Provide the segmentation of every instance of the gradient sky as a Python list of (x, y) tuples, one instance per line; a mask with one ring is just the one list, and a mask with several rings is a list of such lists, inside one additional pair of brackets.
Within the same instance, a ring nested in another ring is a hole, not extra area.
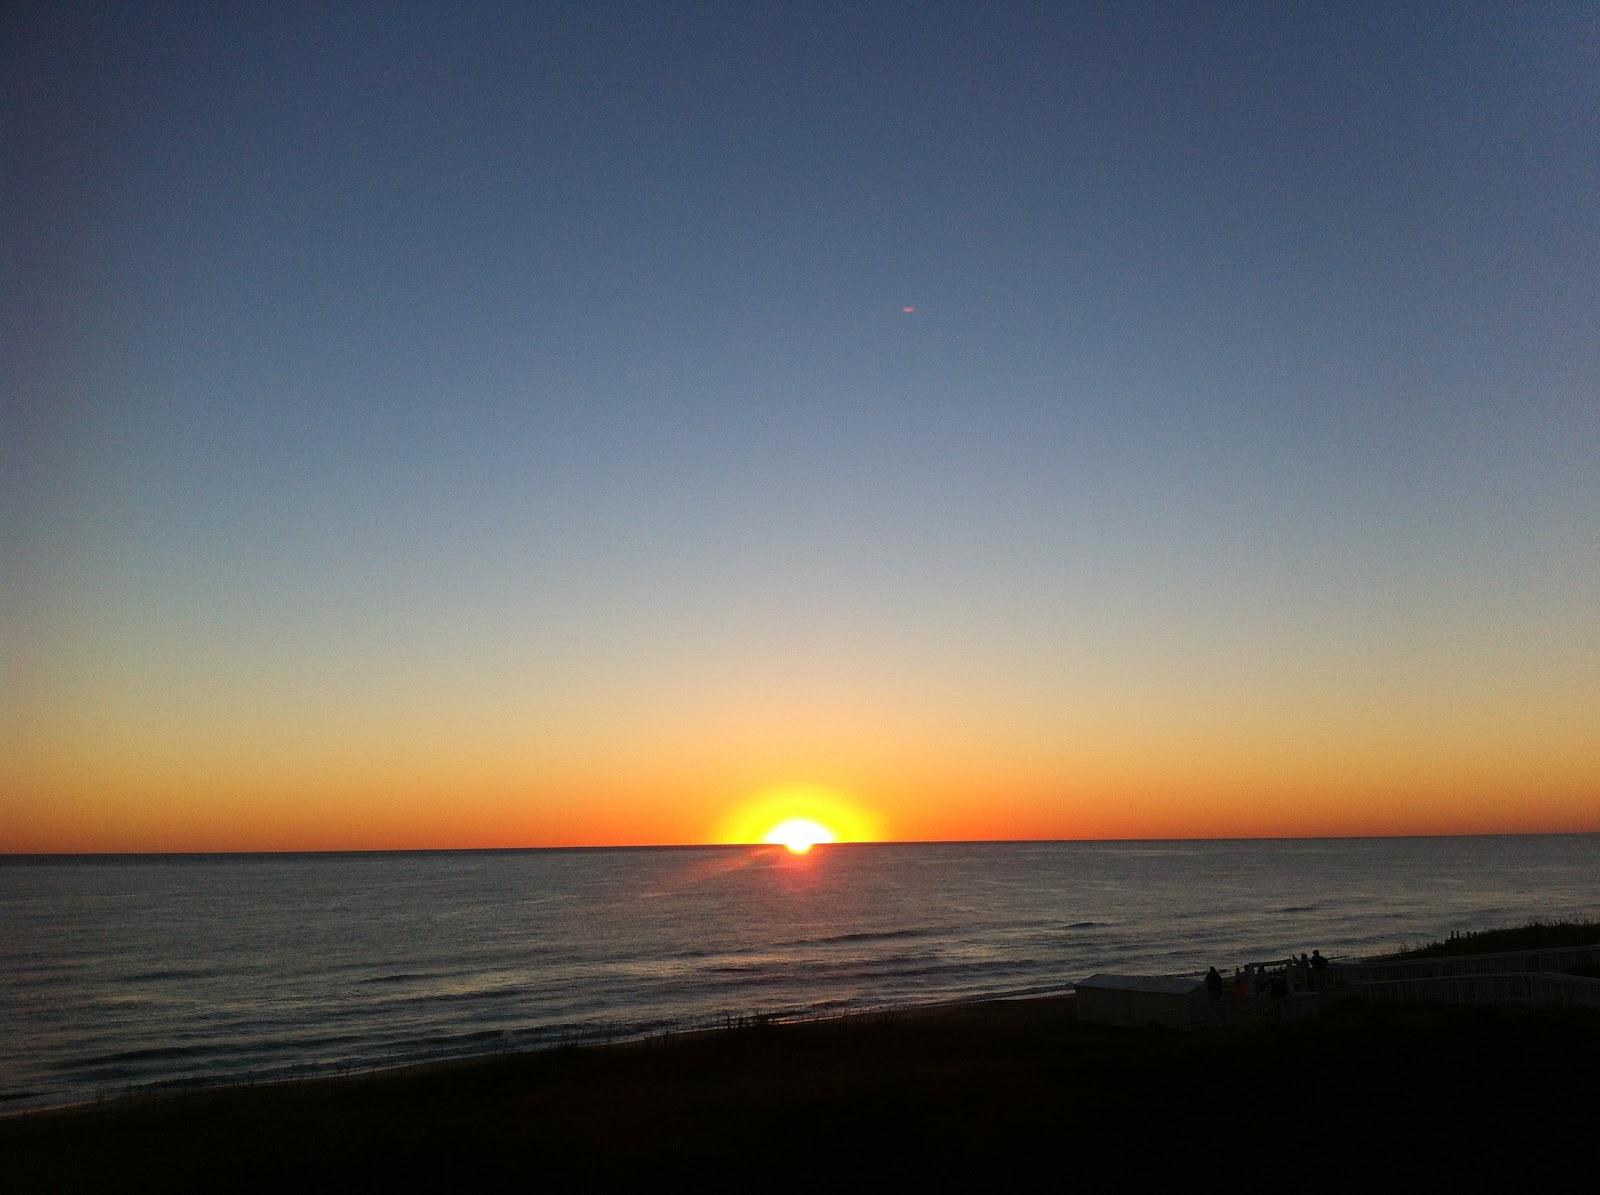
[(622, 4), (9, 5), (4, 20), (4, 434), (0, 449), (0, 850), (424, 847), (706, 841), (801, 784), (860, 814), (862, 832), (906, 839), (1600, 830), (1600, 14), (1593, 5), (1504, 5)]

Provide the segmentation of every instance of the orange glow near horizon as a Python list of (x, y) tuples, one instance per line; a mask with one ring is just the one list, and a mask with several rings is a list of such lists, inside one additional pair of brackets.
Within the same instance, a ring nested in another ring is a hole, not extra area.
[(313, 637), (296, 650), (192, 629), (79, 643), (65, 602), (57, 628), (43, 622), (23, 686), (0, 691), (0, 852), (142, 852), (450, 849), (758, 843), (784, 820), (811, 819), (845, 842), (1038, 839), (1269, 838), (1600, 831), (1600, 756), (1594, 745), (1600, 638), (1552, 615), (1536, 637), (1461, 637), (1408, 625), (1387, 638), (1289, 640), (1252, 655), (1248, 630), (1145, 626), (1141, 635), (1024, 634), (984, 622), (956, 635), (969, 615), (937, 604), (826, 614), (839, 595), (820, 591), (817, 607), (750, 613), (732, 599), (718, 619), (664, 630), (645, 618), (627, 638), (608, 622), (570, 639), (496, 639), (517, 667), (482, 657), (490, 645), (424, 648)]
[[(703, 699), (634, 716), (614, 706), (583, 721), (552, 712), (544, 737), (527, 746), (508, 722), (449, 720), (396, 724), (356, 705), (338, 723), (286, 705), (273, 726), (228, 721), (223, 710), (129, 706), (126, 722), (73, 722), (0, 728), (9, 775), (0, 776), (0, 852), (121, 852), (378, 850), (760, 843), (783, 821), (808, 818), (831, 831), (839, 842), (1040, 839), (1270, 838), (1600, 831), (1600, 763), (1576, 714), (1494, 722), (1461, 712), (1427, 734), (1321, 710), (1319, 720), (1290, 704), (1185, 717), (1183, 708), (1078, 706), (1048, 721), (1016, 705), (981, 718), (978, 697), (957, 691), (951, 707), (817, 693), (787, 691), (763, 701)], [(784, 774), (820, 779), (773, 783)]]
[(575, 777), (516, 783), (483, 776), (387, 775), (323, 777), (260, 775), (249, 784), (179, 775), (166, 785), (119, 783), (7, 786), (0, 794), (0, 853), (381, 850), (762, 843), (783, 822), (804, 818), (830, 830), (838, 842), (1043, 839), (1269, 838), (1578, 832), (1600, 832), (1600, 789), (1574, 774), (1558, 786), (1531, 775), (1515, 783), (1457, 768), (1438, 777), (1393, 769), (1386, 775), (1352, 773), (1332, 781), (1286, 768), (1276, 776), (1203, 769), (1194, 757), (1189, 775), (1079, 765), (1070, 781), (1018, 766), (988, 774), (948, 762), (943, 777), (928, 768), (897, 782), (890, 771), (857, 767), (848, 776), (849, 792), (872, 795), (864, 801), (822, 785), (720, 784), (687, 772), (625, 777), (612, 787)]

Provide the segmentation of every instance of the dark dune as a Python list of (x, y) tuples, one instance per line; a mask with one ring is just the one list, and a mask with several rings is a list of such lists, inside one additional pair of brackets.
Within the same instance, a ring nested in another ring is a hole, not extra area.
[(1077, 1025), (1069, 998), (951, 1006), (898, 1014), (680, 1036), (631, 1045), (566, 1049), (320, 1081), (203, 1091), (0, 1120), (0, 1154), (14, 1189), (329, 1185), (501, 1181), (535, 1186), (626, 1180), (682, 1185), (824, 1186), (899, 1178), (1020, 1184), (1041, 1172), (1070, 1187), (1097, 1178), (1186, 1176), (1193, 1181), (1308, 1185), (1352, 1181), (1378, 1184), (1515, 1172), (1524, 1182), (1581, 1168), (1597, 1110), (1600, 1015), (1487, 1009), (1343, 1006), (1316, 1022), (1189, 1033)]
[(1548, 950), (1589, 946), (1600, 942), (1600, 923), (1586, 919), (1537, 921), (1525, 924), (1463, 933), (1399, 951), (1388, 957), (1398, 960), (1410, 960), (1478, 955), (1502, 952)]

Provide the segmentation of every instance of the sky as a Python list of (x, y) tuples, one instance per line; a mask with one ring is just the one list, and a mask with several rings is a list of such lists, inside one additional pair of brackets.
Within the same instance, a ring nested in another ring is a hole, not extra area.
[(1591, 4), (285, 4), (15, 4), (0, 19), (4, 232), (0, 478), (0, 851), (324, 849), (682, 843), (749, 839), (769, 816), (826, 814), (842, 838), (979, 839), (1600, 831), (1600, 14)]

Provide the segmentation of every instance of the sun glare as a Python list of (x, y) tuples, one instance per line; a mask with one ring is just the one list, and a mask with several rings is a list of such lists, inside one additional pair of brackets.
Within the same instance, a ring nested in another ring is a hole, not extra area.
[(836, 841), (836, 835), (829, 829), (818, 822), (807, 818), (792, 818), (775, 825), (764, 837), (762, 842), (783, 846), (793, 854), (804, 854), (810, 851), (814, 845)]

